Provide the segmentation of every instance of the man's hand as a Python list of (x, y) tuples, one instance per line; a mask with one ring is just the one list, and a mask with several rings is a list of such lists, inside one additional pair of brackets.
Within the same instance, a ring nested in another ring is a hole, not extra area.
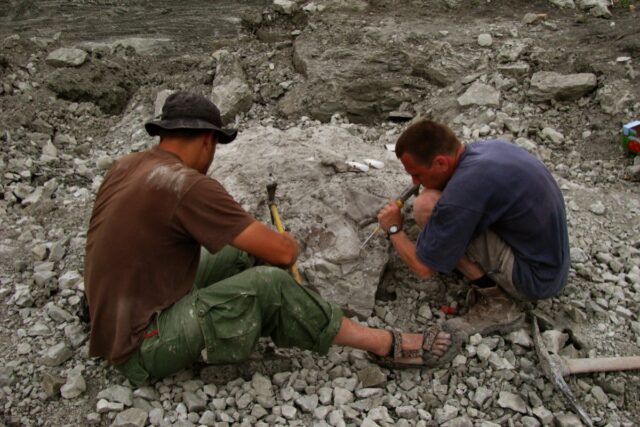
[(380, 227), (383, 231), (387, 232), (392, 225), (396, 225), (402, 228), (403, 222), (403, 217), (400, 209), (393, 200), (383, 207), (379, 212), (377, 217)]
[(298, 246), (296, 241), (292, 235), (288, 233), (279, 233), (269, 228), (265, 225), (257, 221), (255, 221), (239, 234), (231, 243), (233, 246), (261, 259), (273, 265), (288, 267), (294, 264), (298, 255)]

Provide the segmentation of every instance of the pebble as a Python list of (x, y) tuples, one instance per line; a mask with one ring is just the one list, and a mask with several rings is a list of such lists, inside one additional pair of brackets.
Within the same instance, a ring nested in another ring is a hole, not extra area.
[(499, 392), (499, 398), (497, 402), (500, 407), (505, 408), (511, 409), (511, 410), (525, 414), (527, 413), (527, 406), (522, 397), (514, 393), (503, 391)]
[(490, 47), (493, 43), (493, 39), (491, 35), (486, 33), (482, 34), (480, 34), (477, 39), (477, 42), (479, 46), (484, 47)]

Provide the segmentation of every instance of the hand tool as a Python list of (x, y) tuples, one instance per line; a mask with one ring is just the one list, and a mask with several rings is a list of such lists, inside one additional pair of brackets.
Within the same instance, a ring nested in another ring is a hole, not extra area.
[[(418, 194), (420, 186), (420, 184), (412, 185), (404, 189), (400, 196), (393, 201), (398, 207), (398, 208), (402, 209), (406, 201), (412, 196)], [(363, 249), (371, 238), (380, 231), (379, 223), (372, 232), (366, 239), (361, 246), (360, 249)]]
[(626, 370), (640, 369), (640, 356), (624, 357), (590, 358), (569, 359), (549, 353), (542, 339), (538, 325), (538, 320), (534, 313), (533, 318), (533, 338), (537, 354), (544, 373), (553, 384), (562, 394), (567, 403), (570, 407), (581, 419), (584, 424), (589, 427), (593, 427), (593, 422), (588, 414), (580, 404), (565, 381), (564, 377), (572, 374), (594, 372), (604, 372)]
[[(274, 224), (276, 228), (279, 233), (284, 233), (284, 228), (282, 223), (276, 206), (275, 199), (275, 195), (277, 186), (277, 182), (272, 182), (267, 185), (268, 205), (270, 210), (272, 223)], [(297, 268), (295, 262), (289, 269), (292, 276), (297, 283), (301, 285), (302, 283), (302, 279), (300, 274)]]

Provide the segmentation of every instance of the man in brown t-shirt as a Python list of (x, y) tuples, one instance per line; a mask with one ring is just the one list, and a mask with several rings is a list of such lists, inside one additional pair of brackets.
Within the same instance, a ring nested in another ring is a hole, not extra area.
[(85, 265), (85, 285), (91, 321), (90, 356), (100, 356), (112, 363), (135, 385), (140, 385), (148, 378), (161, 378), (189, 366), (201, 357), (213, 364), (239, 362), (246, 359), (261, 336), (270, 336), (277, 346), (303, 348), (326, 354), (331, 344), (346, 345), (369, 351), (380, 363), (416, 366), (448, 361), (457, 349), (448, 333), (432, 329), (421, 334), (400, 333), (366, 327), (344, 317), (339, 307), (298, 284), (282, 268), (267, 266), (252, 267), (251, 256), (274, 266), (286, 267), (294, 264), (298, 253), (297, 243), (289, 233), (278, 233), (257, 221), (230, 196), (219, 182), (206, 175), (218, 144), (228, 144), (236, 138), (236, 130), (223, 129), (217, 107), (204, 97), (186, 92), (176, 92), (166, 99), (160, 120), (148, 122), (145, 126), (151, 136), (160, 136), (160, 144), (151, 149), (120, 158), (107, 173), (97, 196), (88, 231)]

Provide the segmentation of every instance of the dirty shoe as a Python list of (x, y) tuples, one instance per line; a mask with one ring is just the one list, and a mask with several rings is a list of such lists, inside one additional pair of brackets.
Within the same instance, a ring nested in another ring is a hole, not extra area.
[(519, 304), (514, 300), (505, 292), (497, 286), (485, 288), (472, 287), (467, 296), (467, 303), (468, 311), (463, 315), (446, 321), (445, 324), (452, 330), (458, 330), (464, 332), (468, 337), (477, 333), (483, 335), (491, 334), (495, 332), (503, 334), (510, 332), (522, 326), (525, 318), (525, 315)]

